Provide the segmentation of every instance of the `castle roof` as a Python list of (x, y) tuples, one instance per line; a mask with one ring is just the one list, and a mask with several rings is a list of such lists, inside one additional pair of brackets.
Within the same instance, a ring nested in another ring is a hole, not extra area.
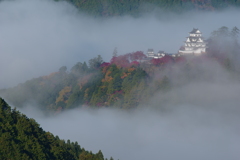
[(202, 33), (198, 30), (200, 29), (192, 28), (194, 29), (190, 32), (188, 33)]

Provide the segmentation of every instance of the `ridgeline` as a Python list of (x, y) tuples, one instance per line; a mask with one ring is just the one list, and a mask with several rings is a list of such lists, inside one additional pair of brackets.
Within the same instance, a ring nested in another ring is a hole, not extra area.
[(212, 1), (206, 0), (122, 0), (118, 1), (106, 0), (65, 0), (68, 2), (76, 6), (80, 11), (84, 12), (93, 16), (99, 17), (99, 16), (103, 17), (120, 16), (128, 15), (135, 16), (139, 16), (144, 13), (148, 13), (154, 11), (158, 9), (162, 11), (161, 13), (164, 13), (170, 11), (170, 12), (181, 13), (187, 11), (200, 11), (205, 10), (209, 11), (218, 10), (224, 9), (228, 7), (239, 7), (240, 5), (240, 1), (238, 0), (210, 0)]

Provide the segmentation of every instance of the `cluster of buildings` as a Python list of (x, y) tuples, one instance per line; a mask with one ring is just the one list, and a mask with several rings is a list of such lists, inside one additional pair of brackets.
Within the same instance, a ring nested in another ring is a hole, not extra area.
[(148, 49), (147, 53), (147, 57), (150, 58), (158, 59), (164, 57), (165, 55), (169, 55), (173, 57), (183, 56), (188, 55), (201, 55), (206, 53), (207, 44), (205, 40), (203, 39), (202, 34), (199, 29), (192, 28), (194, 29), (190, 32), (189, 31), (189, 35), (186, 40), (183, 46), (181, 46), (177, 53), (172, 54), (170, 53), (165, 53), (164, 51), (160, 51), (156, 53), (155, 54), (153, 49)]

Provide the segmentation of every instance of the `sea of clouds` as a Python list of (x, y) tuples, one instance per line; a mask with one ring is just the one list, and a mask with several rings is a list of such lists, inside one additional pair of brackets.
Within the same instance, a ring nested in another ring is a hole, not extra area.
[[(216, 160), (238, 160), (240, 157), (239, 153), (240, 141), (240, 127), (239, 123), (240, 119), (239, 115), (240, 113), (239, 103), (240, 87), (239, 83), (222, 86), (219, 84), (206, 83), (201, 85), (197, 84), (190, 84), (170, 92), (166, 95), (158, 94), (152, 99), (150, 104), (143, 106), (138, 109), (131, 111), (112, 109), (108, 108), (95, 110), (87, 109), (76, 109), (64, 112), (52, 117), (45, 117), (42, 113), (32, 106), (27, 107), (22, 110), (25, 114), (36, 119), (43, 129), (49, 131), (63, 139), (67, 140), (76, 141), (87, 150), (91, 150), (95, 153), (100, 149), (107, 158), (111, 156), (116, 159), (125, 160), (136, 160), (157, 159), (172, 160), (181, 159), (190, 160), (194, 159), (199, 160), (207, 159)], [(168, 96), (168, 101), (161, 101), (163, 96)]]

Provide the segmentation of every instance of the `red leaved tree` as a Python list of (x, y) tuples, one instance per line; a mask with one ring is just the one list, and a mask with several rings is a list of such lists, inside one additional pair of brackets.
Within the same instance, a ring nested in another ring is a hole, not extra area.
[(143, 59), (147, 57), (146, 56), (145, 53), (144, 55), (142, 51), (138, 51), (136, 52), (130, 53), (123, 55), (121, 55), (117, 57), (113, 57), (110, 62), (110, 64), (116, 64), (116, 65), (124, 68), (129, 67), (133, 65), (139, 65), (139, 62), (137, 62)]
[(173, 62), (173, 58), (171, 56), (167, 55), (164, 56), (164, 57), (156, 59), (152, 59), (151, 62), (152, 64), (156, 65), (160, 65), (167, 64)]

